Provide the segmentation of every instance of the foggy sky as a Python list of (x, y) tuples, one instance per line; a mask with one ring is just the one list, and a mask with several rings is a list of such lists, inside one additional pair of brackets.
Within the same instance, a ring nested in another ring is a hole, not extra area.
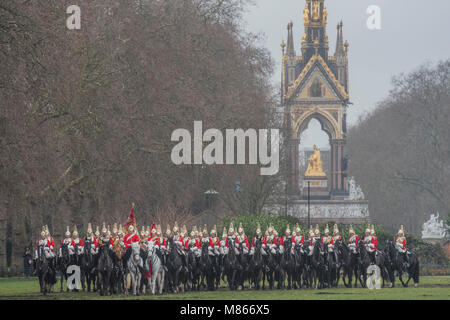
[[(391, 77), (399, 74), (411, 72), (425, 62), (434, 63), (441, 60), (450, 58), (450, 1), (444, 0), (423, 1), (419, 0), (324, 0), (328, 13), (327, 32), (329, 36), (330, 55), (334, 54), (336, 43), (336, 24), (342, 19), (344, 40), (349, 41), (349, 74), (350, 100), (354, 105), (349, 107), (348, 122), (349, 126), (357, 122), (359, 117), (373, 110), (378, 102), (387, 96), (391, 87)], [(263, 45), (269, 49), (276, 62), (276, 67), (273, 82), (278, 86), (280, 85), (281, 49), (281, 40), (287, 40), (287, 24), (292, 20), (294, 24), (294, 38), (296, 54), (300, 56), (300, 43), (304, 30), (302, 13), (306, 0), (255, 0), (255, 5), (248, 8), (245, 18), (247, 30), (254, 33), (264, 33), (265, 39)], [(370, 5), (378, 5), (381, 9), (381, 30), (369, 30), (365, 24), (369, 15), (365, 12)], [(320, 127), (314, 130), (306, 132), (309, 140), (306, 144), (316, 143), (323, 147), (328, 145), (328, 140), (324, 132), (320, 132)]]

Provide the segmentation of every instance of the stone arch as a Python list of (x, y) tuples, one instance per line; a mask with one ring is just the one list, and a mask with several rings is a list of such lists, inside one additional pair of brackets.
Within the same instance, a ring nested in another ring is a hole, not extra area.
[(307, 128), (309, 123), (313, 118), (318, 120), (321, 125), (322, 130), (326, 132), (331, 140), (337, 139), (341, 138), (340, 130), (338, 125), (336, 121), (332, 117), (332, 116), (327, 113), (320, 110), (313, 110), (302, 115), (295, 123), (295, 125), (293, 128), (292, 137), (299, 139), (302, 132)]

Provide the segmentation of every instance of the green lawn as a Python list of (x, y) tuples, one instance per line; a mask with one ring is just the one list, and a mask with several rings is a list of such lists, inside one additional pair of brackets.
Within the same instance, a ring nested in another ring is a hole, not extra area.
[(59, 281), (55, 288), (57, 293), (50, 294), (45, 297), (40, 294), (38, 282), (36, 278), (27, 279), (19, 278), (0, 278), (0, 299), (63, 299), (67, 300), (88, 299), (193, 299), (205, 300), (222, 299), (228, 300), (239, 299), (245, 300), (262, 299), (270, 299), (291, 300), (295, 299), (318, 300), (369, 300), (386, 299), (390, 300), (403, 299), (409, 300), (422, 299), (441, 299), (450, 300), (450, 276), (425, 276), (420, 278), (420, 283), (418, 288), (411, 286), (407, 288), (397, 287), (392, 289), (388, 288), (377, 290), (361, 289), (363, 288), (351, 289), (345, 288), (341, 286), (339, 288), (318, 290), (305, 289), (299, 290), (272, 290), (258, 291), (254, 290), (232, 291), (225, 289), (213, 292), (202, 291), (198, 292), (191, 292), (176, 294), (165, 294), (161, 296), (149, 296), (149, 295), (134, 297), (133, 296), (117, 295), (109, 297), (102, 297), (97, 293), (71, 292), (59, 293)]

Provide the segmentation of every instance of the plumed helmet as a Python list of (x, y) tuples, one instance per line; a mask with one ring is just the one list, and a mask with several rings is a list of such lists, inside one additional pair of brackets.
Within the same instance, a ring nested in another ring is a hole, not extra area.
[(43, 226), (40, 235), (41, 233), (41, 237), (45, 237), (46, 233), (45, 230), (45, 226)]
[(273, 233), (274, 229), (271, 224), (270, 222), (268, 229), (268, 233), (271, 234)]
[(261, 236), (262, 234), (260, 224), (258, 221), (257, 225), (256, 234), (257, 236)]
[(309, 234), (310, 237), (313, 237), (314, 235), (314, 233), (312, 225), (310, 225)]
[(399, 230), (397, 235), (400, 236), (404, 236), (404, 227), (402, 224)]
[(142, 226), (140, 234), (141, 237), (144, 237), (145, 235), (145, 226)]
[(339, 230), (337, 224), (334, 224), (333, 229), (333, 234), (335, 235), (339, 234)]
[(187, 228), (185, 224), (183, 224), (182, 231), (183, 238), (185, 236), (187, 236)]
[(156, 235), (157, 232), (156, 227), (156, 226), (153, 222), (152, 226), (151, 231), (152, 236)]
[(173, 227), (173, 232), (174, 234), (178, 233), (179, 229), (177, 221), (175, 221), (174, 228)]
[(102, 235), (106, 235), (107, 234), (107, 230), (105, 222), (103, 222), (102, 229)]
[(232, 235), (234, 232), (233, 221), (232, 223), (231, 221), (230, 226), (228, 230), (229, 235)]
[(329, 234), (329, 229), (328, 224), (326, 224), (324, 232), (325, 234)]
[(172, 230), (171, 232), (170, 224), (168, 224), (166, 228), (166, 236), (168, 237), (172, 235)]
[(296, 225), (295, 231), (297, 235), (301, 235), (302, 231), (298, 223)]
[(223, 230), (222, 239), (226, 239), (227, 237), (227, 229), (224, 225)]
[(156, 234), (159, 238), (162, 234), (162, 231), (160, 223), (159, 225), (158, 223), (157, 228)]
[(113, 226), (113, 231), (112, 229), (113, 235), (117, 235), (118, 233), (117, 223), (114, 223)]
[(108, 224), (107, 229), (107, 236), (110, 237), (111, 235), (110, 227)]
[(195, 238), (195, 231), (196, 230), (192, 229), (190, 235), (191, 238)]
[(244, 229), (242, 223), (243, 222), (240, 222), (238, 230), (239, 235), (240, 234), (244, 233)]
[(370, 234), (371, 230), (370, 229), (370, 224), (368, 224), (367, 229), (366, 227), (365, 232)]
[(314, 235), (316, 236), (320, 236), (320, 231), (319, 226), (317, 223), (314, 231)]
[(130, 234), (135, 232), (135, 229), (133, 225), (132, 224), (128, 226), (128, 231)]
[(203, 237), (207, 237), (208, 235), (207, 225), (205, 223), (204, 225), (203, 232), (202, 233)]
[(374, 236), (375, 236), (375, 229), (373, 223), (371, 226), (371, 235)]
[(88, 236), (92, 235), (92, 231), (93, 233), (91, 224), (89, 221), (87, 229), (87, 234)]
[(123, 228), (121, 224), (120, 224), (118, 228), (118, 234), (119, 236), (123, 236), (124, 234)]
[(50, 235), (48, 225), (45, 225), (45, 236), (49, 237)]
[(286, 236), (292, 235), (291, 234), (291, 232), (289, 224), (288, 223), (285, 231)]
[(65, 235), (66, 237), (70, 237), (70, 235), (71, 235), (69, 226), (68, 225), (66, 231)]
[(355, 233), (351, 224), (349, 228), (349, 233), (350, 235), (354, 235)]
[(217, 225), (213, 225), (213, 227), (210, 232), (211, 236), (216, 236), (217, 235), (216, 226)]
[(147, 226), (146, 229), (145, 233), (145, 237), (149, 237), (150, 233), (150, 226)]
[(268, 227), (266, 227), (265, 234), (265, 236), (269, 236), (269, 232)]
[(100, 236), (99, 226), (96, 226), (95, 236), (97, 237)]
[(74, 229), (72, 234), (74, 238), (78, 238), (79, 236), (77, 229), (77, 227), (78, 226), (74, 225)]

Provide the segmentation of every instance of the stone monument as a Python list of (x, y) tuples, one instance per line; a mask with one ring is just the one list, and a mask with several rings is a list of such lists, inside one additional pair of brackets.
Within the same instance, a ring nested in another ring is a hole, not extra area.
[(427, 242), (431, 242), (431, 243), (439, 241), (445, 238), (446, 234), (446, 231), (448, 227), (444, 225), (443, 220), (439, 220), (439, 213), (436, 214), (438, 215), (431, 214), (430, 218), (429, 220), (424, 222), (423, 224), (422, 231), (422, 239)]

